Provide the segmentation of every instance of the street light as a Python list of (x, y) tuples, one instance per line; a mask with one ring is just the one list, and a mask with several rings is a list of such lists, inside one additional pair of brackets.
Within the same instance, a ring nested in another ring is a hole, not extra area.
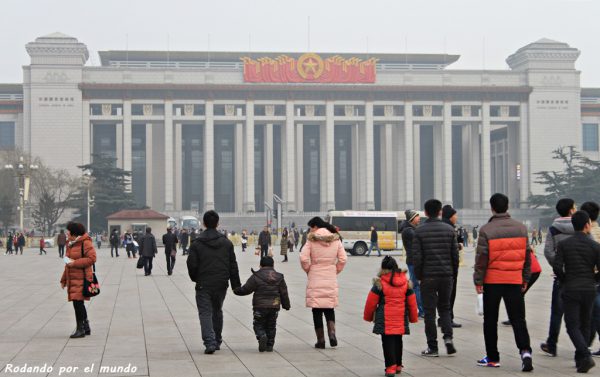
[(91, 183), (93, 179), (92, 175), (90, 171), (86, 170), (83, 174), (83, 179), (84, 183), (87, 187), (87, 195), (86, 199), (87, 211), (87, 230), (89, 233), (90, 229), (91, 207), (95, 206), (94, 205), (94, 197), (90, 196), (90, 189)]
[(3, 169), (9, 170), (13, 170), (15, 174), (18, 179), (19, 189), (19, 203), (20, 223), (19, 223), (21, 231), (24, 231), (24, 208), (25, 202), (27, 202), (29, 198), (29, 190), (31, 173), (39, 168), (39, 166), (35, 164), (28, 164), (24, 162), (24, 158), (20, 155), (18, 163), (17, 162), (16, 166), (12, 164), (6, 164)]

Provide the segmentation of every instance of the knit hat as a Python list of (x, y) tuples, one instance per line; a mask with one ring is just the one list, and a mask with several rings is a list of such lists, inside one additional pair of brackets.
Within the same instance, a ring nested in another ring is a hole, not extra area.
[(418, 215), (419, 217), (419, 213), (413, 210), (406, 210), (405, 212), (405, 216), (407, 221), (410, 222), (416, 218)]
[(442, 209), (442, 218), (449, 219), (455, 214), (458, 212), (450, 205), (445, 205)]

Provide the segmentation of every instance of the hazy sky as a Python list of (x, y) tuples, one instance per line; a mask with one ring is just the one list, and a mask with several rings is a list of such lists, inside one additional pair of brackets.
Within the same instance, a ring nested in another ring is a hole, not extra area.
[(22, 82), (21, 66), (30, 63), (24, 45), (37, 37), (58, 31), (75, 37), (87, 45), (91, 55), (90, 64), (99, 65), (98, 50), (125, 49), (182, 50), (206, 50), (210, 41), (210, 50), (239, 51), (308, 51), (308, 19), (310, 15), (310, 50), (318, 52), (378, 52), (447, 53), (460, 54), (461, 58), (451, 68), (459, 69), (504, 69), (506, 57), (524, 45), (544, 37), (565, 42), (582, 51), (576, 67), (582, 71), (582, 87), (600, 87), (600, 44), (598, 40), (600, 20), (600, 0), (294, 0), (108, 0), (94, 1), (72, 0), (1, 0), (0, 21), (0, 82)]

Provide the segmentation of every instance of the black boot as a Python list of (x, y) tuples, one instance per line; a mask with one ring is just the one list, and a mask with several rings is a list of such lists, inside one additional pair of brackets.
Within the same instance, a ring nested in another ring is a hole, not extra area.
[(91, 335), (91, 330), (90, 328), (88, 319), (85, 319), (83, 323), (83, 324), (85, 335)]
[(85, 337), (85, 333), (83, 321), (81, 321), (77, 323), (77, 327), (75, 331), (70, 337), (71, 338), (81, 338)]
[(337, 340), (335, 331), (335, 322), (333, 321), (327, 321), (327, 327), (330, 345), (332, 347), (336, 347), (338, 343)]
[(326, 348), (325, 347), (324, 329), (322, 327), (320, 328), (315, 328), (315, 330), (317, 338), (317, 343), (315, 344), (315, 348), (322, 349)]

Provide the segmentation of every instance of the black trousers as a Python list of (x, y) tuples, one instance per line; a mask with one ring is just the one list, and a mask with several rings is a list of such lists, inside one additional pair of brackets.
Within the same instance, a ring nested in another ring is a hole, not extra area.
[(314, 308), (312, 309), (314, 328), (317, 329), (324, 328), (322, 319), (323, 315), (324, 315), (327, 322), (335, 322), (335, 313), (333, 308)]
[(521, 291), (521, 285), (515, 284), (484, 284), (483, 293), (484, 317), (484, 322), (483, 326), (487, 357), (489, 361), (496, 362), (500, 362), (500, 356), (497, 348), (498, 334), (497, 327), (500, 303), (503, 299), (506, 310), (513, 329), (514, 336), (518, 350), (523, 351), (531, 352), (530, 339), (526, 323), (526, 317), (524, 297)]
[(257, 339), (259, 339), (263, 336), (267, 335), (267, 346), (273, 346), (275, 341), (277, 320), (279, 312), (279, 309), (255, 308), (253, 312), (253, 328)]
[(144, 258), (144, 268), (145, 274), (150, 274), (152, 270), (153, 266), (153, 257), (148, 257), (140, 256), (140, 258)]
[(203, 289), (196, 289), (196, 301), (199, 314), (200, 323), (203, 342), (206, 347), (220, 345), (222, 342), (223, 316), (222, 306), (226, 295), (227, 289), (219, 290), (208, 290), (203, 288)]
[(382, 334), (381, 336), (384, 359), (386, 369), (394, 365), (398, 366), (402, 366), (403, 344), (403, 339), (402, 335), (388, 335)]
[(559, 281), (555, 278), (553, 283), (551, 305), (551, 314), (549, 330), (549, 333), (546, 344), (547, 342), (549, 348), (555, 350), (557, 345), (559, 335), (562, 321), (564, 313), (563, 304), (561, 294), (561, 287)]
[(594, 301), (597, 293), (593, 290), (587, 291), (563, 291), (561, 295), (563, 303), (565, 325), (569, 336), (576, 349), (575, 354), (575, 360), (578, 361), (591, 356), (588, 346), (591, 332), (591, 320)]
[(84, 303), (84, 301), (74, 300), (73, 305), (75, 313), (77, 323), (80, 323), (87, 319), (87, 312)]
[(188, 253), (188, 244), (186, 243), (182, 243), (181, 246), (183, 254), (183, 255), (187, 255)]
[(171, 255), (171, 253), (169, 252), (165, 254), (166, 258), (166, 262), (167, 270), (168, 272), (172, 272), (175, 264), (176, 258), (175, 256)]
[(456, 299), (457, 283), (457, 279), (458, 275), (457, 273), (454, 277), (450, 301), (450, 308), (451, 322), (454, 322), (454, 307)]
[(65, 249), (65, 245), (58, 245), (58, 247), (59, 257), (62, 258), (64, 257)]
[(425, 313), (425, 330), (428, 346), (431, 350), (438, 351), (436, 320), (436, 309), (440, 319), (441, 328), (444, 335), (444, 340), (453, 338), (453, 330), (451, 326), (451, 314), (450, 310), (451, 302), (451, 297), (454, 279), (451, 277), (443, 278), (423, 279), (420, 286), (421, 292), (421, 296)]
[(262, 257), (266, 257), (268, 256), (268, 252), (269, 246), (268, 244), (264, 245), (261, 245), (261, 259)]
[(111, 245), (111, 257), (113, 257), (113, 251), (115, 251), (117, 258), (119, 255), (119, 249), (118, 245)]

